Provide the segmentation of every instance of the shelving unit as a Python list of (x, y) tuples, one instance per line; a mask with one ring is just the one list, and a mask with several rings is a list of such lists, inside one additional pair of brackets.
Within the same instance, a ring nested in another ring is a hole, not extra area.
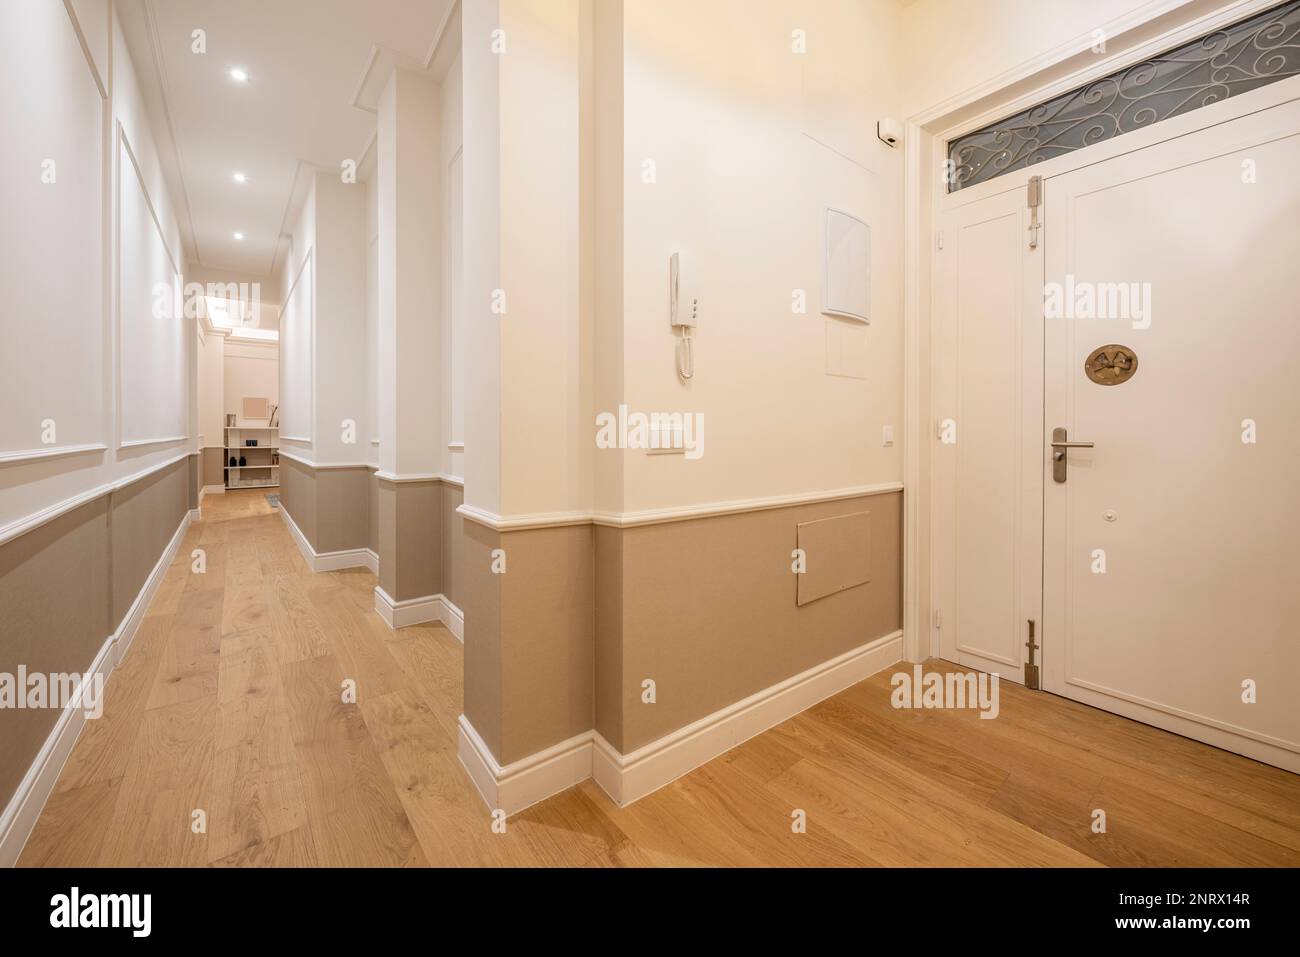
[[(226, 489), (273, 488), (279, 487), (279, 427), (226, 426), (223, 461), (225, 485)], [(245, 465), (229, 465), (232, 457), (238, 462), (241, 457), (246, 461)], [(248, 440), (256, 440), (258, 444), (254, 446), (246, 445)]]

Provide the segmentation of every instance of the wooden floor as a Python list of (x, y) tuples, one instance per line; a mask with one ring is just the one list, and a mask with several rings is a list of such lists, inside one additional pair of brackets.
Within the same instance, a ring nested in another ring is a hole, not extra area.
[[(1000, 717), (981, 721), (974, 712), (894, 710), (889, 703), (891, 668), (766, 733), (626, 809), (618, 809), (591, 781), (511, 818), (505, 834), (492, 833), (490, 815), (456, 758), (456, 721), (461, 709), (462, 646), (440, 625), (390, 631), (373, 610), (374, 576), (362, 570), (311, 574), (263, 493), (210, 495), (160, 588), (126, 660), (108, 684), (104, 717), (88, 723), (21, 858), (22, 865), (377, 865), (381, 866), (1000, 865), (1300, 865), (1300, 777), (1049, 695), (1003, 683)], [(356, 679), (358, 704), (340, 703), (343, 679)], [(1093, 809), (1106, 811), (1107, 834), (1092, 833)], [(190, 571), (194, 548), (206, 551), (206, 574)], [(791, 833), (794, 810), (806, 811), (807, 833)], [(195, 810), (205, 812), (206, 829), (193, 827)]]

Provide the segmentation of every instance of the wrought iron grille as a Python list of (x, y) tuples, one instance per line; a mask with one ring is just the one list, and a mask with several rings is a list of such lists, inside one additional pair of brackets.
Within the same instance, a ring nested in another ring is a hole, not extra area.
[(950, 193), (1199, 108), (1300, 73), (1300, 0), (1293, 0), (1095, 81), (948, 143)]

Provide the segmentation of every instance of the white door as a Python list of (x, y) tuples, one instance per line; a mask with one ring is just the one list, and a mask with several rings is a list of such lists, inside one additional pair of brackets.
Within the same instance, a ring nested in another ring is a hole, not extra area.
[(943, 247), (935, 253), (934, 406), (935, 415), (933, 576), (941, 654), (947, 660), (1023, 683), (1029, 620), (1039, 621), (1041, 605), (1042, 435), (1042, 246), (1031, 249), (1025, 177), (1007, 176), (1005, 191), (959, 205), (957, 196), (938, 218)]
[[(1051, 178), (1046, 182), (1046, 274), (1049, 312), (1073, 297), (1075, 318), (1046, 318), (1044, 455), (1044, 682), (1049, 691), (1300, 772), (1300, 174), (1300, 103), (1292, 102)], [(1124, 345), (1137, 357), (1136, 372), (1122, 385), (1098, 385), (1085, 376), (1084, 363), (1094, 349)], [(1094, 448), (1069, 450), (1064, 484), (1055, 480), (1050, 443), (1057, 427)]]

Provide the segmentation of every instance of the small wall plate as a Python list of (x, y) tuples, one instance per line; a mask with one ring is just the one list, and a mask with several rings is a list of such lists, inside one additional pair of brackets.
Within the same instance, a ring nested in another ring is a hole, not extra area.
[(1113, 386), (1122, 384), (1132, 378), (1138, 368), (1138, 360), (1134, 351), (1129, 347), (1117, 344), (1109, 344), (1094, 350), (1085, 361), (1084, 370), (1089, 380), (1102, 386)]

